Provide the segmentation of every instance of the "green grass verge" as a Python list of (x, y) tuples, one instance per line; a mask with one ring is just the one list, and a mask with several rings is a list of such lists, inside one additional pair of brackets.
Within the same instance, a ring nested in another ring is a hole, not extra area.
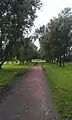
[(0, 70), (0, 86), (1, 86), (5, 85), (8, 81), (12, 79), (12, 78), (15, 74), (17, 72), (23, 72), (24, 71), (29, 67), (27, 66), (15, 64), (5, 64), (7, 65), (3, 65), (2, 70)]
[[(72, 120), (72, 70), (72, 66), (66, 66), (66, 68), (62, 68), (58, 67), (55, 65), (50, 64), (46, 64), (43, 66), (46, 71), (47, 76), (48, 78), (48, 82), (50, 86), (52, 93), (53, 97), (53, 101), (56, 105), (59, 115), (60, 119), (59, 117), (59, 120)], [(69, 119), (70, 117), (71, 119)]]

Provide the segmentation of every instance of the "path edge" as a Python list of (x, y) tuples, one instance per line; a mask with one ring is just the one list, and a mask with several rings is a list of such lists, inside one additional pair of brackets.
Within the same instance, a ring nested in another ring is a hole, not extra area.
[(31, 68), (28, 68), (26, 69), (22, 72), (16, 72), (14, 76), (13, 75), (12, 79), (9, 80), (8, 83), (4, 84), (6, 85), (0, 86), (0, 101), (5, 97), (8, 92), (12, 89), (14, 85), (17, 80), (18, 79), (31, 70)]
[(51, 94), (51, 96), (50, 96), (52, 101), (53, 111), (56, 111), (54, 112), (55, 114), (56, 120), (59, 120), (59, 115), (57, 110), (57, 106), (56, 108), (55, 104), (53, 104), (52, 95), (52, 91), (51, 93), (50, 87), (48, 84), (48, 75), (44, 67), (42, 66), (41, 66), (45, 77), (45, 81), (47, 84), (46, 83), (47, 89), (49, 86), (49, 91)]

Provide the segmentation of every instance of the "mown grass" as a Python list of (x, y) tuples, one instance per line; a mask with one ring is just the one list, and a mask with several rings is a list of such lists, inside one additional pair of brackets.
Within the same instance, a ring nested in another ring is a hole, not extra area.
[(1, 86), (5, 85), (8, 81), (12, 79), (13, 75), (14, 76), (16, 72), (23, 72), (24, 71), (29, 67), (27, 66), (15, 64), (6, 64), (4, 65), (3, 65), (2, 69), (0, 71), (0, 86)]
[(45, 68), (48, 79), (48, 83), (50, 86), (52, 93), (53, 97), (53, 101), (56, 105), (57, 110), (59, 114), (59, 120), (72, 120), (72, 66), (67, 66), (64, 68), (57, 67), (56, 65), (49, 64), (45, 64), (44, 67)]

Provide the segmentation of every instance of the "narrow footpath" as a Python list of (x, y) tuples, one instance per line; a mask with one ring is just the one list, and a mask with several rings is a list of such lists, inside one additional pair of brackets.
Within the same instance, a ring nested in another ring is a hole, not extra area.
[(11, 91), (4, 101), (0, 104), (0, 120), (56, 120), (55, 114), (53, 109), (51, 97), (49, 88), (47, 87), (44, 74), (41, 67), (39, 66), (35, 67), (33, 67), (30, 71), (17, 80), (16, 83)]

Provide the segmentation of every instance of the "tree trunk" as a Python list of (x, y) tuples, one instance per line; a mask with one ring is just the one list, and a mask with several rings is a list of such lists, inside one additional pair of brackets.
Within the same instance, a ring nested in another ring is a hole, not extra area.
[(63, 60), (63, 67), (65, 67), (65, 62)]
[(29, 59), (30, 63), (32, 62), (31, 58), (30, 61)]
[(59, 59), (60, 67), (62, 66), (61, 55)]
[(21, 64), (21, 59), (20, 61), (20, 66)]
[(57, 61), (57, 67), (58, 65), (58, 59)]
[(71, 61), (70, 54), (70, 49), (69, 51), (69, 66)]
[(55, 65), (55, 57), (53, 62), (54, 62)]
[(6, 60), (8, 59), (8, 55), (9, 51), (11, 51), (13, 45), (14, 44), (9, 42), (6, 46), (5, 50), (4, 51), (4, 57), (0, 65), (0, 69), (1, 69), (3, 64), (5, 61)]
[(24, 64), (24, 60), (22, 60), (22, 64)]
[(52, 60), (52, 65), (53, 63), (53, 58)]
[(65, 67), (65, 54), (63, 57), (63, 67)]
[(0, 65), (0, 69), (1, 69), (4, 62), (5, 62), (6, 58), (4, 58)]
[(58, 66), (59, 60), (59, 56), (58, 58), (57, 56), (56, 61), (57, 66)]

